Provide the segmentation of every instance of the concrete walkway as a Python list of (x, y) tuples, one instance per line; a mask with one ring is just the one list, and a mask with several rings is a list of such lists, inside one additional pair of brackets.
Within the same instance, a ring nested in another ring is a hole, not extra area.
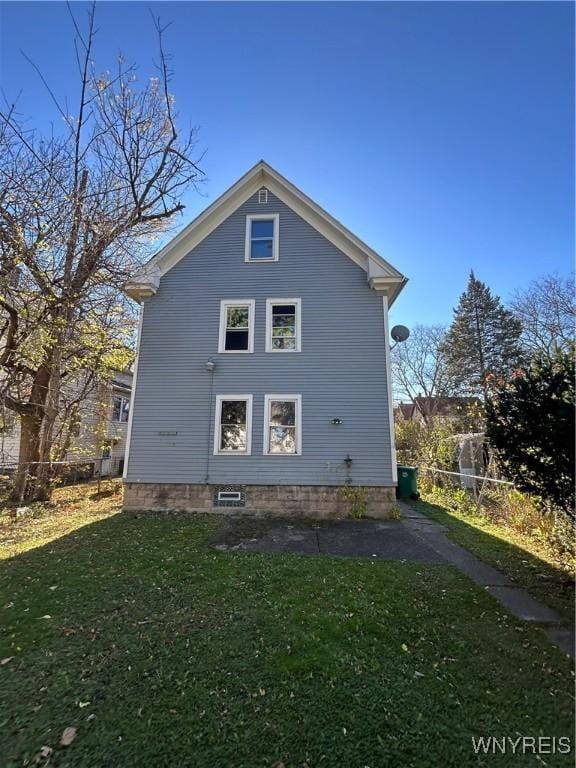
[(235, 550), (281, 554), (348, 556), (412, 562), (449, 564), (454, 566), (497, 599), (512, 614), (519, 619), (539, 625), (554, 644), (567, 654), (574, 656), (574, 632), (562, 626), (562, 618), (552, 609), (536, 600), (499, 571), (480, 560), (467, 550), (448, 539), (445, 527), (400, 501), (402, 516), (401, 521), (345, 520), (305, 521), (268, 518), (231, 517), (218, 533), (213, 545), (218, 549), (226, 551)]
[(467, 550), (447, 538), (445, 527), (413, 509), (407, 504), (399, 502), (402, 512), (402, 524), (418, 538), (423, 541), (442, 557), (444, 561), (453, 565), (493, 596), (514, 616), (525, 621), (540, 625), (551, 641), (565, 653), (574, 657), (575, 647), (575, 636), (573, 631), (562, 626), (562, 617), (555, 611), (535, 599), (525, 590), (519, 587), (501, 572), (480, 560)]

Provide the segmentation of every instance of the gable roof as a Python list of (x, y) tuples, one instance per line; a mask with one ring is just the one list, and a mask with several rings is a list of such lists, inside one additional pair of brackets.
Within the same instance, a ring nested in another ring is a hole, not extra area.
[(403, 418), (405, 420), (411, 420), (415, 407), (414, 403), (406, 403), (400, 402), (396, 408), (398, 412)]
[(478, 397), (472, 396), (455, 396), (433, 397), (416, 396), (413, 401), (413, 405), (422, 415), (449, 416), (456, 416), (459, 412), (473, 406), (481, 406), (482, 402)]
[(406, 283), (408, 279), (377, 253), (265, 162), (261, 160), (189, 224), (150, 260), (127, 282), (125, 289), (129, 296), (139, 301), (156, 293), (161, 278), (229, 216), (261, 188), (265, 187), (330, 241), (366, 272), (369, 285), (379, 293), (388, 296), (389, 304), (393, 302)]

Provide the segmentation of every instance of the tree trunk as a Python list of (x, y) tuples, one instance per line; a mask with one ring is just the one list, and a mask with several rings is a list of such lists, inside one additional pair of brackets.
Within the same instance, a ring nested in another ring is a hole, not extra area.
[(20, 504), (34, 499), (35, 484), (33, 480), (37, 472), (40, 458), (40, 439), (42, 427), (42, 417), (39, 413), (21, 415), (21, 427), (19, 461), (12, 493), (11, 500)]
[[(53, 428), (52, 406), (58, 395), (59, 380), (54, 378), (54, 359), (60, 360), (53, 347), (46, 351), (44, 361), (37, 370), (26, 411), (21, 413), (21, 428), (19, 462), (11, 498), (15, 502), (20, 503), (37, 500), (45, 500), (50, 497), (49, 475), (49, 465), (41, 463), (49, 461)], [(48, 423), (45, 422), (48, 414)]]
[(40, 462), (35, 480), (34, 499), (39, 500), (46, 500), (50, 498), (51, 490), (51, 465), (55, 426), (59, 413), (58, 407), (61, 381), (59, 368), (60, 364), (60, 355), (57, 351), (52, 361), (52, 372), (50, 378), (46, 400), (44, 406), (44, 415), (41, 428), (39, 452)]

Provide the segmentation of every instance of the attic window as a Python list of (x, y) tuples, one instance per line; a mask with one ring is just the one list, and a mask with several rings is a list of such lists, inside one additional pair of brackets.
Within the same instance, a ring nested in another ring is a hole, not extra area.
[(258, 193), (258, 203), (261, 204), (266, 204), (268, 201), (268, 190), (266, 189), (260, 189)]
[(278, 261), (279, 255), (279, 214), (265, 214), (263, 215), (247, 215), (246, 222), (245, 262), (263, 262)]

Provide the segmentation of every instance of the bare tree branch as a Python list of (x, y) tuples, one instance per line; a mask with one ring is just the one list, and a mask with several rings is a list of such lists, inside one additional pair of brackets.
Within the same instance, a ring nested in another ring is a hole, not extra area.
[(37, 463), (40, 457), (50, 458), (60, 410), (71, 407), (71, 390), (85, 391), (79, 382), (96, 381), (108, 374), (114, 358), (127, 343), (125, 332), (131, 312), (121, 291), (126, 278), (150, 253), (156, 239), (183, 209), (182, 194), (189, 188), (197, 189), (204, 175), (195, 156), (197, 129), (181, 133), (169, 85), (171, 72), (164, 46), (165, 27), (153, 22), (161, 57), (157, 76), (141, 82), (135, 67), (118, 60), (116, 75), (96, 72), (92, 59), (95, 35), (95, 3), (90, 4), (84, 32), (68, 5), (74, 31), (74, 53), (79, 73), (75, 112), (51, 89), (38, 66), (26, 57), (41, 79), (67, 129), (46, 134), (31, 130), (12, 104), (0, 110), (0, 397), (4, 405), (22, 416), (21, 462)]

